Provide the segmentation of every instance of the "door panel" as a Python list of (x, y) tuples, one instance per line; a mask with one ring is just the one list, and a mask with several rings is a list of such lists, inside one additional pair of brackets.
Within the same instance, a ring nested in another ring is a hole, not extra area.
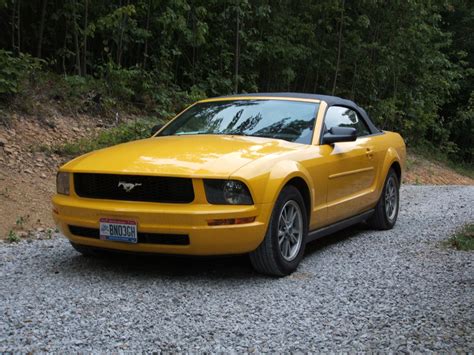
[(321, 152), (327, 164), (327, 224), (333, 223), (365, 211), (370, 208), (373, 202), (373, 196), (377, 172), (377, 155), (374, 142), (367, 126), (353, 110), (343, 107), (334, 106), (328, 109), (325, 119), (325, 128), (338, 127), (350, 127), (355, 128), (359, 136), (355, 142), (339, 142), (332, 145), (326, 144), (321, 146)]
[(371, 193), (371, 188), (374, 184), (376, 173), (376, 167), (374, 163), (374, 159), (369, 158), (367, 142), (367, 138), (359, 138), (356, 142), (345, 142), (337, 143), (333, 146), (325, 145), (322, 151), (327, 162), (327, 223), (329, 224), (354, 215), (367, 209), (370, 204), (370, 199), (368, 195)]

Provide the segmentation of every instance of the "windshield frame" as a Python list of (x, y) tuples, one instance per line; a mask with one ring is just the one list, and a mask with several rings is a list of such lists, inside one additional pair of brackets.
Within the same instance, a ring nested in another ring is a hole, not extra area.
[[(269, 139), (279, 139), (291, 143), (297, 144), (312, 145), (314, 142), (315, 134), (318, 127), (318, 123), (321, 110), (322, 101), (318, 99), (311, 99), (292, 97), (255, 96), (237, 96), (220, 97), (201, 100), (194, 103), (183, 110), (167, 123), (157, 132), (152, 137), (175, 137), (195, 135), (199, 135), (199, 133), (193, 134), (162, 134), (166, 129), (166, 128), (190, 109), (199, 104), (216, 102), (229, 101), (287, 101), (311, 103), (315, 104), (314, 117), (311, 139), (308, 143), (296, 142), (292, 142), (284, 139), (272, 137), (266, 137)], [(246, 137), (256, 137), (263, 138), (256, 135), (254, 136), (250, 134), (240, 134), (210, 133), (205, 133), (208, 135), (222, 135)]]

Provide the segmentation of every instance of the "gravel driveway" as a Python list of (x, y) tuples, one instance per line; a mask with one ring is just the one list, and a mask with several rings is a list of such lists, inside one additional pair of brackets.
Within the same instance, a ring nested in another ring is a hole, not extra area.
[(64, 238), (16, 244), (0, 244), (0, 351), (137, 351), (141, 350), (266, 352), (273, 351), (353, 351), (357, 350), (428, 351), (474, 351), (474, 253), (449, 250), (439, 244), (458, 226), (474, 219), (474, 187), (404, 186), (402, 190), (402, 207), (397, 225), (392, 231), (374, 232), (361, 226), (318, 241), (308, 246), (306, 256), (297, 272), (287, 278), (277, 279), (263, 277), (253, 272), (246, 257), (200, 259), (169, 257), (136, 257), (97, 259), (85, 258), (76, 253)]

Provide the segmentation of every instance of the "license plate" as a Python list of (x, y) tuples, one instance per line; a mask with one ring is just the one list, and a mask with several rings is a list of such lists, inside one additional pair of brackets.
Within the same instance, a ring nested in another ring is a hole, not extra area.
[(100, 221), (100, 239), (103, 240), (131, 243), (137, 243), (137, 221), (121, 220), (117, 219), (101, 218)]

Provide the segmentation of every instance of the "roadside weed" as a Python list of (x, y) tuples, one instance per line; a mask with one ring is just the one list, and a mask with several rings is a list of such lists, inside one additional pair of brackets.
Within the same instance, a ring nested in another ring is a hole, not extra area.
[(49, 228), (46, 231), (46, 239), (51, 239), (53, 234), (53, 229)]
[(16, 226), (19, 228), (23, 228), (24, 224), (28, 221), (30, 216), (28, 215), (24, 216), (20, 216), (19, 218), (17, 218), (16, 222)]
[(469, 223), (465, 225), (450, 238), (446, 243), (446, 245), (455, 248), (459, 250), (470, 251), (474, 250), (474, 223)]
[(7, 236), (7, 241), (11, 243), (15, 243), (20, 241), (20, 239), (16, 233), (12, 230), (10, 230)]

